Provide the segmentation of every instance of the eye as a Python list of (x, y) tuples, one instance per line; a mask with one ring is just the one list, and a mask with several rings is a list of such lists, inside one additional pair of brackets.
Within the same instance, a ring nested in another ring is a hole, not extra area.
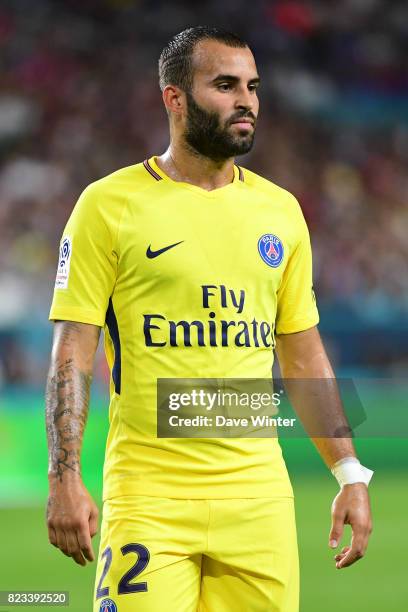
[(229, 91), (231, 88), (232, 87), (230, 83), (222, 83), (218, 85), (218, 89), (221, 91)]
[(256, 91), (258, 88), (258, 84), (252, 84), (248, 86), (248, 89), (251, 91)]

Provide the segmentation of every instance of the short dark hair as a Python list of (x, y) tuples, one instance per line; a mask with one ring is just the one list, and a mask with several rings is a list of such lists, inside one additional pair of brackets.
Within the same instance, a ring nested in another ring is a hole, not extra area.
[(214, 40), (219, 41), (228, 46), (238, 48), (244, 48), (249, 45), (234, 33), (218, 28), (206, 26), (195, 26), (187, 29), (177, 34), (171, 38), (162, 51), (159, 60), (159, 84), (162, 91), (168, 85), (175, 85), (187, 92), (191, 91), (193, 80), (192, 55), (196, 44), (202, 40)]

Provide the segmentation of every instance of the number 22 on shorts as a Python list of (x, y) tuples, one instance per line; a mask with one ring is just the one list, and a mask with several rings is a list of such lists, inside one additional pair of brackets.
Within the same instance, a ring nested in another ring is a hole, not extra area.
[[(143, 545), (139, 543), (130, 543), (121, 547), (120, 550), (123, 556), (133, 553), (137, 554), (137, 560), (121, 578), (118, 584), (118, 594), (127, 594), (132, 593), (143, 592), (148, 591), (147, 582), (131, 583), (131, 581), (139, 575), (147, 566), (149, 562), (150, 556), (148, 549)], [(111, 566), (113, 556), (112, 549), (109, 545), (102, 553), (101, 558), (106, 560), (96, 591), (96, 599), (109, 596), (109, 587), (103, 587), (103, 582)]]

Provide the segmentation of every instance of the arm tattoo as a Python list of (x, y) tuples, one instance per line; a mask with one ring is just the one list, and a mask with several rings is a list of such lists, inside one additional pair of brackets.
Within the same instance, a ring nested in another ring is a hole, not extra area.
[[(83, 434), (87, 420), (92, 374), (92, 362), (85, 372), (76, 365), (73, 356), (61, 361), (57, 358), (52, 360), (47, 380), (46, 393), (46, 425), (49, 454), (49, 472), (56, 475), (61, 483), (64, 475), (68, 470), (80, 474), (80, 456)], [(64, 354), (67, 356), (81, 332), (81, 325), (71, 322), (64, 322), (60, 337), (60, 347), (64, 349)], [(100, 328), (96, 329), (95, 347), (99, 338)]]

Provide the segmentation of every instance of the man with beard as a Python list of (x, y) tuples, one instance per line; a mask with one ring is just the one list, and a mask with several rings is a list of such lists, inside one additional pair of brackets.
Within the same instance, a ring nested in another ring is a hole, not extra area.
[[(93, 361), (101, 327), (105, 330), (105, 349), (111, 371), (109, 429), (104, 470), (104, 504), (93, 611), (256, 611), (298, 611), (298, 560), (292, 489), (277, 437), (217, 437), (195, 436), (159, 435), (158, 379), (213, 378), (270, 378), (275, 345), (284, 377), (330, 378), (334, 376), (317, 331), (318, 315), (312, 287), (312, 267), (309, 234), (299, 205), (293, 195), (235, 163), (234, 157), (249, 152), (253, 144), (259, 105), (257, 94), (259, 78), (251, 50), (236, 35), (213, 28), (195, 27), (178, 34), (165, 46), (159, 61), (160, 86), (170, 125), (170, 145), (165, 153), (116, 172), (86, 187), (64, 229), (50, 319), (56, 321), (50, 370), (47, 383), (47, 420), (50, 492), (47, 515), (50, 542), (81, 565), (94, 559), (90, 538), (97, 532), (97, 508), (81, 481), (80, 451), (87, 414)], [(338, 569), (350, 565), (364, 554), (371, 526), (367, 486), (369, 475), (356, 458), (350, 438), (315, 438), (314, 444), (343, 487), (333, 503), (330, 545), (336, 548), (346, 522), (352, 525), (353, 539), (335, 558)], [(343, 412), (335, 390), (326, 399), (334, 419)]]

